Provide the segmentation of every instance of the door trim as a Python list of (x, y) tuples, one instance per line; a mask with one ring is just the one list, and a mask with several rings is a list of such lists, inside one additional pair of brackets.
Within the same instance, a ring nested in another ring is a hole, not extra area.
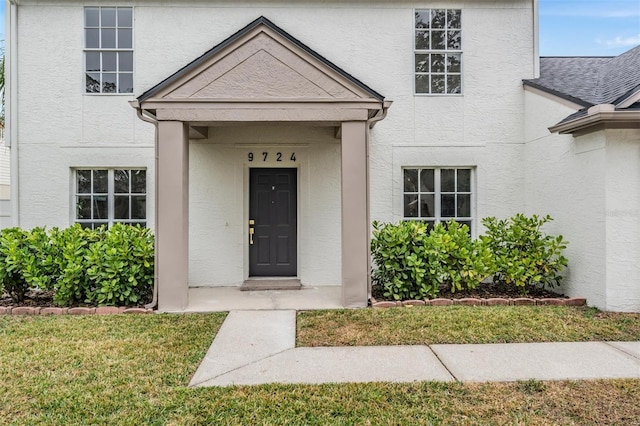
[[(244, 254), (243, 269), (244, 281), (267, 279), (272, 279), (301, 280), (301, 268), (302, 264), (301, 251), (301, 232), (303, 228), (301, 222), (301, 162), (285, 166), (267, 163), (258, 167), (250, 163), (245, 162), (243, 169), (243, 201), (244, 209), (242, 218), (243, 226), (243, 240)], [(296, 179), (296, 275), (284, 277), (254, 276), (250, 276), (250, 256), (249, 233), (250, 199), (250, 179), (251, 169), (295, 169)], [(261, 146), (264, 148), (272, 148), (271, 146), (267, 147)], [(306, 146), (301, 147), (306, 149)]]

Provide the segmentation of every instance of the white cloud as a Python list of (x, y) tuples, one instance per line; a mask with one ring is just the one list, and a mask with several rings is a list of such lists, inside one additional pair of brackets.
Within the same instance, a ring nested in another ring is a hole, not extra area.
[(613, 39), (605, 40), (601, 40), (599, 39), (595, 41), (601, 45), (605, 46), (609, 48), (626, 47), (632, 47), (640, 45), (640, 33), (639, 35), (628, 37), (624, 37), (618, 36)]

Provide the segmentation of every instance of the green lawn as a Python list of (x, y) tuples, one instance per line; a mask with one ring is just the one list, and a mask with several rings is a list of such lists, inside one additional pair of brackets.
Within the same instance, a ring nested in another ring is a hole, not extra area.
[(607, 313), (590, 308), (551, 306), (498, 306), (492, 307), (476, 306), (447, 306), (439, 307), (416, 306), (399, 308), (299, 312), (297, 322), (297, 346), (341, 346), (470, 343), (505, 343), (583, 341), (640, 341), (640, 314)]
[(281, 424), (297, 425), (304, 424), (517, 424), (634, 425), (640, 418), (640, 380), (565, 382), (526, 382), (502, 384), (418, 383), (413, 384), (277, 385), (190, 389), (186, 386), (224, 318), (223, 314), (178, 315), (23, 317), (0, 316), (0, 424), (39, 425), (109, 424), (114, 425), (168, 424), (173, 425), (218, 424), (226, 425)]

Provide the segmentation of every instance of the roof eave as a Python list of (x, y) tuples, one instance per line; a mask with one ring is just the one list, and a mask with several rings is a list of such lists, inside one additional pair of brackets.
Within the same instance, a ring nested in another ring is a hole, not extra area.
[(581, 99), (558, 91), (544, 86), (534, 82), (530, 80), (523, 80), (523, 85), (531, 87), (552, 95), (564, 100), (569, 101), (580, 106), (585, 107), (589, 107), (594, 105)]
[(617, 108), (627, 108), (635, 103), (640, 101), (640, 86), (638, 86), (614, 102)]
[(640, 129), (640, 110), (634, 110), (632, 111), (604, 111), (598, 112), (550, 127), (549, 131), (553, 133), (566, 134), (574, 134), (578, 133), (583, 134), (599, 130), (604, 128), (629, 129)]

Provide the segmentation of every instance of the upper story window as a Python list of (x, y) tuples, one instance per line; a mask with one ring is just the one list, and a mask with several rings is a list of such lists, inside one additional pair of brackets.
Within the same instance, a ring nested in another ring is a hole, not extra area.
[(444, 222), (452, 219), (462, 224), (467, 224), (473, 235), (474, 229), (473, 188), (473, 168), (403, 168), (403, 218), (408, 219), (418, 219), (426, 221), (431, 229), (435, 223)]
[(462, 48), (461, 9), (417, 9), (415, 13), (415, 39), (414, 43), (415, 61), (415, 94), (462, 94), (462, 78), (461, 74)]
[(129, 7), (84, 7), (85, 91), (87, 93), (133, 93), (133, 9)]

